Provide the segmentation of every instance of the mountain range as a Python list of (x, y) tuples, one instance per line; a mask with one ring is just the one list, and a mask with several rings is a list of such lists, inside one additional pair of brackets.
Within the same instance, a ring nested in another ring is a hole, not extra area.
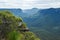
[[(39, 36), (41, 40), (60, 40), (60, 8), (54, 8), (44, 9), (32, 8), (33, 9), (28, 9), (24, 10), (20, 9), (6, 9), (4, 10), (9, 10), (9, 11), (13, 12), (13, 14), (17, 16), (22, 17), (23, 21), (26, 22), (27, 25), (30, 29), (32, 31), (35, 33), (37, 33), (35, 34)], [(3, 10), (5, 9), (1, 9)]]
[[(60, 38), (60, 8), (50, 8), (48, 9), (40, 9), (31, 17), (25, 18), (24, 20), (30, 28), (31, 30), (32, 31), (38, 35), (41, 39), (42, 40), (60, 40), (59, 36)], [(35, 16), (36, 15), (38, 16)]]

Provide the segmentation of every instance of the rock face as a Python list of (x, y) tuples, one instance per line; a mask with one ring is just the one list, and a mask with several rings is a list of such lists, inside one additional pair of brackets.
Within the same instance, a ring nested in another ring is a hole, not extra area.
[(5, 11), (1, 10), (3, 11), (0, 11), (0, 40), (40, 40), (40, 39), (36, 37), (33, 33), (29, 31), (29, 28), (28, 30), (25, 24), (22, 20), (21, 18), (16, 17), (12, 14), (10, 13), (12, 12), (6, 11), (4, 10)]

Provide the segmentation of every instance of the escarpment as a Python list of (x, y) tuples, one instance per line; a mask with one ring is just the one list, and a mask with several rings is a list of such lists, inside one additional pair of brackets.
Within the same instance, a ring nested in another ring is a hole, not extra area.
[(35, 34), (29, 31), (29, 28), (27, 28), (25, 23), (24, 23), (20, 17), (17, 17), (13, 15), (10, 11), (2, 10), (4, 11), (0, 11), (0, 40), (41, 40), (39, 38), (35, 36)]

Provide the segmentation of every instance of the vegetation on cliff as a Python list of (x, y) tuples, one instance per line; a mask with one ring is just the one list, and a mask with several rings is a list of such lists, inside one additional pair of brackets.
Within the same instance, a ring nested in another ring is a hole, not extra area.
[(21, 18), (15, 16), (9, 11), (3, 10), (5, 11), (0, 11), (0, 40), (41, 40), (37, 37), (36, 37), (34, 33), (30, 32), (28, 28), (27, 28), (25, 24), (22, 20)]

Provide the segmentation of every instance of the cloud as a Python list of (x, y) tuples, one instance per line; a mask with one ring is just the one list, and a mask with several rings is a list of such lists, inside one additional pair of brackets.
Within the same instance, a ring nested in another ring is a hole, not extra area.
[(60, 0), (3, 0), (5, 1), (1, 0), (0, 1), (0, 8), (18, 8), (27, 9), (35, 7), (40, 8), (48, 8), (52, 7), (55, 8), (60, 7)]
[(35, 7), (44, 9), (45, 8), (59, 8), (60, 6), (60, 2), (56, 2), (58, 3), (54, 3), (42, 4), (36, 4)]

